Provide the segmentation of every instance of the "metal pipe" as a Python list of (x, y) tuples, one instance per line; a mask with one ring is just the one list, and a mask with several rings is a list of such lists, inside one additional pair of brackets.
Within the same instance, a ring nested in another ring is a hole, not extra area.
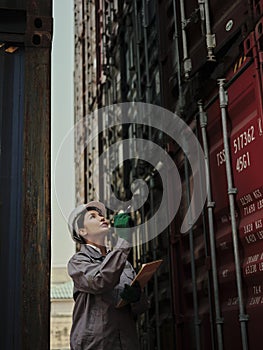
[(178, 97), (179, 103), (179, 115), (182, 110), (183, 106), (182, 96), (183, 97), (182, 89), (181, 72), (181, 62), (179, 54), (179, 36), (177, 28), (177, 13), (175, 0), (173, 0), (173, 4), (174, 20), (174, 28), (175, 32), (174, 36), (175, 44), (175, 55), (177, 70), (177, 77), (179, 93), (179, 99)]
[(202, 102), (198, 102), (199, 110), (199, 117), (202, 136), (204, 156), (205, 158), (206, 173), (207, 193), (207, 207), (208, 215), (209, 233), (210, 247), (211, 253), (212, 275), (213, 281), (214, 299), (215, 307), (216, 323), (217, 337), (218, 349), (221, 350), (223, 349), (223, 336), (222, 331), (223, 319), (221, 316), (219, 297), (219, 293), (217, 273), (216, 252), (215, 236), (214, 227), (213, 210), (215, 203), (212, 198), (210, 171), (209, 152), (207, 140), (207, 135), (206, 131), (207, 123), (207, 117), (203, 109)]
[[(149, 67), (148, 43), (148, 35), (147, 31), (148, 27), (148, 20), (147, 15), (146, 0), (143, 0), (143, 26), (144, 48), (145, 63), (146, 79), (146, 94), (145, 98), (147, 104), (151, 102), (151, 87)], [(159, 317), (158, 292), (158, 289), (156, 285), (156, 280), (154, 280), (154, 289), (155, 311), (155, 316), (156, 334), (157, 350), (161, 350), (160, 339), (160, 331), (159, 326), (160, 322)], [(153, 180), (154, 179), (150, 178), (150, 214), (152, 215), (154, 210), (153, 195)], [(150, 141), (152, 138), (152, 132), (151, 127), (149, 127), (148, 134)], [(152, 349), (151, 348), (150, 338), (147, 343), (148, 345), (148, 350)], [(147, 325), (149, 325), (149, 312), (146, 313), (147, 319)], [(139, 47), (138, 48), (138, 64), (140, 64)], [(151, 335), (150, 328), (147, 333), (149, 337)], [(148, 289), (145, 290), (148, 296)], [(141, 89), (140, 92), (141, 95)]]
[[(212, 287), (211, 276), (210, 271), (207, 271), (207, 275), (208, 285), (207, 289), (209, 306), (209, 311), (210, 309), (209, 316), (210, 325), (211, 341), (211, 350), (216, 350), (217, 348), (215, 344), (216, 342), (215, 338), (214, 321), (214, 313), (213, 304), (212, 291)], [(205, 244), (205, 254), (206, 258), (211, 258), (208, 247), (208, 236), (206, 222), (206, 213), (204, 208), (202, 211), (202, 225), (203, 233)]]
[[(116, 81), (114, 65), (114, 61), (113, 56), (109, 47), (108, 46), (109, 58), (108, 56), (109, 72), (109, 76), (111, 80), (111, 90), (110, 88), (111, 94), (111, 104), (113, 104), (117, 102), (115, 99), (117, 95), (116, 94)], [(109, 29), (109, 35), (112, 36), (113, 36), (113, 31), (114, 11), (115, 11), (114, 7), (114, 3), (110, 2), (109, 7), (110, 5), (110, 15), (109, 17), (110, 19), (108, 23)], [(106, 32), (106, 28), (105, 26), (105, 30)]]
[(248, 348), (247, 333), (246, 324), (248, 320), (248, 315), (245, 314), (244, 302), (243, 297), (242, 286), (241, 269), (239, 251), (238, 243), (238, 239), (237, 224), (235, 214), (235, 194), (237, 193), (237, 189), (233, 187), (233, 183), (232, 174), (230, 154), (229, 144), (227, 130), (227, 119), (226, 110), (228, 103), (228, 98), (227, 91), (224, 90), (225, 79), (218, 79), (219, 89), (219, 99), (221, 112), (223, 133), (224, 148), (225, 152), (226, 170), (228, 188), (228, 192), (230, 208), (230, 212), (232, 233), (234, 253), (235, 265), (236, 271), (237, 289), (239, 305), (239, 320), (241, 329), (242, 345), (242, 350), (247, 350)]
[(211, 29), (211, 25), (209, 11), (209, 5), (208, 0), (198, 0), (201, 16), (202, 18), (202, 13), (204, 13), (204, 17), (206, 28), (206, 35), (207, 55), (207, 59), (210, 61), (215, 61), (214, 51), (213, 51), (216, 46), (216, 41), (215, 34), (212, 34)]
[[(151, 328), (149, 325), (150, 321), (149, 312), (148, 309), (145, 314), (146, 320), (146, 337), (143, 337), (147, 339), (147, 346), (148, 350), (152, 350), (150, 349), (151, 345)], [(147, 257), (146, 245), (144, 244), (142, 244), (140, 250), (141, 248), (140, 257), (140, 266), (144, 263), (146, 263)], [(145, 212), (143, 207), (142, 206), (141, 213), (141, 218), (142, 222), (145, 222)], [(149, 296), (149, 294), (148, 285), (146, 285), (145, 290), (145, 294), (148, 298)], [(144, 235), (146, 234), (145, 230), (144, 232), (141, 232), (139, 233)], [(140, 244), (139, 240), (137, 243)], [(145, 235), (143, 238), (145, 239)]]
[[(190, 228), (189, 233), (189, 244), (190, 248), (191, 264), (191, 271), (192, 281), (193, 295), (194, 317), (195, 341), (196, 339), (196, 350), (200, 350), (201, 348), (200, 335), (200, 324), (201, 322), (199, 317), (198, 300), (197, 292), (196, 279), (195, 263), (194, 248), (193, 232), (192, 228)], [(190, 206), (190, 196), (189, 175), (187, 159), (187, 157), (185, 153), (184, 160), (185, 179), (186, 183), (187, 203), (188, 209)]]
[[(159, 329), (160, 325), (160, 319), (159, 300), (159, 296), (158, 279), (157, 274), (154, 274), (154, 286), (155, 304), (155, 314), (157, 329), (156, 335), (157, 337), (157, 350), (161, 350), (160, 331)], [(153, 260), (156, 260), (157, 258), (156, 249), (157, 251), (156, 236), (153, 241)]]
[[(143, 22), (144, 42), (145, 63), (146, 77), (146, 103), (150, 103), (151, 101), (151, 86), (149, 70), (149, 64), (148, 45), (148, 35), (147, 31), (148, 27), (148, 19), (147, 15), (148, 15), (146, 3), (147, 0), (143, 0)], [(151, 141), (152, 139), (152, 129), (150, 126), (148, 129), (148, 136)], [(157, 341), (159, 336), (160, 338), (159, 331), (159, 325), (157, 325)], [(151, 205), (151, 215), (153, 215), (153, 205)], [(149, 116), (148, 114), (148, 118), (151, 118), (150, 114)]]
[(142, 98), (141, 93), (141, 79), (140, 60), (140, 43), (139, 39), (138, 22), (138, 17), (137, 0), (134, 0), (134, 13), (135, 29), (134, 33), (135, 37), (136, 51), (136, 64), (137, 82), (137, 88), (136, 86), (137, 94), (137, 100), (140, 101), (141, 101)]
[[(213, 306), (212, 289), (211, 275), (210, 271), (207, 271), (207, 278), (208, 282), (207, 291), (208, 295), (209, 311), (210, 309), (209, 316), (210, 323), (211, 343), (211, 350), (215, 350), (217, 348), (215, 344), (216, 340), (215, 340), (214, 317), (214, 310)], [(211, 254), (209, 250), (209, 244), (208, 231), (206, 221), (206, 210), (207, 209), (203, 208), (202, 213), (202, 228), (204, 241), (205, 251), (205, 257), (211, 259)], [(195, 129), (195, 133), (197, 138), (200, 139), (199, 131), (196, 127)], [(200, 200), (203, 202), (205, 202), (207, 198), (206, 197), (204, 198), (202, 194)], [(197, 155), (199, 160), (201, 159), (201, 155), (199, 149)], [(197, 124), (197, 120), (198, 116), (196, 116), (195, 121), (196, 125)], [(201, 179), (199, 185), (199, 186), (203, 186)]]
[(209, 5), (208, 0), (204, 0), (205, 8), (205, 13), (206, 31), (206, 40), (207, 48), (208, 60), (213, 61), (215, 61), (214, 50), (214, 49), (216, 46), (216, 39), (215, 34), (212, 34), (211, 29), (210, 17), (209, 12)]
[(183, 53), (184, 71), (185, 78), (189, 78), (189, 74), (192, 68), (191, 60), (188, 56), (187, 39), (186, 34), (186, 30), (185, 30), (187, 23), (187, 21), (185, 17), (184, 0), (180, 0), (180, 5), (181, 21), (182, 39)]
[[(154, 288), (155, 306), (155, 310), (156, 330), (156, 336), (157, 346), (157, 350), (161, 350), (160, 333), (160, 328), (159, 330), (160, 322), (159, 302), (158, 283), (157, 276), (155, 273), (154, 278)], [(153, 197), (154, 181), (152, 176), (150, 179), (150, 198), (151, 216), (154, 211), (154, 199)], [(156, 242), (156, 238), (153, 241), (153, 260), (157, 260), (156, 248), (157, 250)], [(154, 237), (157, 237), (155, 233)]]
[(148, 26), (147, 13), (146, 0), (143, 0), (143, 22), (144, 42), (145, 59), (146, 81), (146, 103), (150, 103), (151, 97), (150, 99), (151, 87), (149, 70), (149, 65), (148, 46), (148, 37), (147, 30)]
[[(148, 43), (147, 31), (148, 25), (146, 4), (146, 0), (144, 0), (142, 5), (143, 21), (144, 46), (145, 60), (146, 82), (146, 103), (149, 103), (151, 99), (150, 96), (151, 89), (149, 69)], [(140, 46), (138, 26), (137, 15), (138, 11), (137, 6), (137, 0), (134, 0), (134, 7), (135, 29), (136, 55), (137, 75), (137, 99), (142, 100), (141, 81), (140, 58)], [(148, 350), (152, 349), (151, 348), (151, 338), (150, 340), (151, 331), (150, 326), (149, 311), (147, 310), (145, 315), (146, 319), (147, 341), (147, 345)], [(156, 317), (156, 327), (157, 345), (157, 349), (160, 350), (160, 341), (159, 320), (157, 315)], [(153, 209), (153, 200), (152, 189), (150, 195), (150, 211), (152, 215)], [(146, 252), (143, 244), (142, 248), (143, 254), (143, 259), (145, 259)], [(148, 286), (146, 286), (145, 290), (147, 297), (149, 293), (148, 290)], [(151, 139), (151, 128), (149, 128), (149, 136)], [(144, 217), (144, 210), (142, 214)]]

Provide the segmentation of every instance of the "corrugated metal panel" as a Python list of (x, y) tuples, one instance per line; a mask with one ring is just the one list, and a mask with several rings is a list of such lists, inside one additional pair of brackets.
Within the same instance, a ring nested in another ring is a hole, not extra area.
[[(1, 15), (8, 14), (1, 28), (0, 36), (1, 44), (1, 89), (1, 159), (1, 205), (0, 209), (1, 223), (1, 258), (1, 267), (5, 288), (1, 288), (1, 304), (3, 311), (4, 326), (1, 330), (1, 349), (46, 349), (49, 345), (49, 328), (50, 318), (49, 314), (50, 300), (49, 286), (50, 262), (50, 57), (52, 33), (51, 1), (29, 1), (25, 3), (8, 1), (0, 4), (7, 8), (0, 10)], [(25, 9), (25, 11), (13, 10), (15, 6)]]
[(12, 55), (0, 51), (0, 106), (0, 120), (1, 124), (0, 131), (1, 148), (0, 159), (0, 216), (1, 228), (0, 245), (1, 249), (0, 260), (0, 268), (3, 288), (0, 291), (0, 306), (3, 322), (8, 327), (1, 327), (0, 332), (1, 349), (19, 349), (21, 345), (20, 321), (21, 315), (21, 304), (20, 293), (22, 289), (21, 262), (22, 254), (21, 250), (22, 198), (22, 184), (21, 180), (22, 174), (23, 134), (23, 126), (24, 102), (22, 97), (24, 93), (24, 49)]
[[(259, 349), (259, 343), (261, 332), (258, 327), (259, 319), (262, 314), (261, 298), (263, 297), (261, 267), (262, 255), (262, 229), (263, 187), (261, 172), (261, 167), (263, 140), (261, 106), (258, 97), (257, 70), (253, 63), (245, 71), (228, 89), (229, 103), (228, 107), (229, 121), (229, 135), (230, 139), (234, 184), (238, 188), (236, 214), (238, 223), (243, 275), (243, 285), (246, 308), (249, 318), (248, 327), (250, 348)], [(227, 194), (227, 188), (225, 172), (225, 164), (224, 147), (222, 143), (222, 136), (219, 104), (217, 100), (208, 110), (210, 142), (211, 146), (211, 161), (213, 194), (216, 202), (215, 214), (217, 231), (216, 230), (219, 264), (219, 275), (221, 287), (221, 300), (223, 314), (226, 324), (232, 324), (231, 331), (225, 330), (226, 346), (231, 346), (234, 338), (237, 345), (241, 347), (238, 321), (238, 303), (236, 287), (231, 230)]]
[[(259, 350), (261, 346), (260, 341), (261, 337), (260, 322), (263, 313), (262, 304), (262, 259), (263, 187), (261, 172), (263, 139), (262, 126), (262, 107), (258, 81), (260, 77), (255, 60), (241, 60), (238, 69), (230, 70), (228, 76), (233, 79), (227, 84), (228, 98), (228, 127), (231, 150), (232, 171), (234, 184), (238, 191), (236, 198), (236, 217), (238, 228), (239, 253), (241, 258), (242, 280), (242, 290), (244, 297), (245, 314), (240, 316), (235, 263), (227, 184), (221, 115), (219, 100), (215, 99), (207, 110), (212, 190), (212, 198), (215, 202), (214, 215), (214, 231), (216, 243), (216, 256), (217, 268), (216, 272), (219, 284), (219, 301), (223, 319), (216, 319), (215, 310), (215, 300), (208, 298), (212, 291), (212, 287), (210, 275), (212, 271), (211, 262), (211, 249), (206, 250), (206, 224), (199, 219), (194, 232), (194, 245), (190, 246), (190, 234), (174, 236), (172, 250), (173, 262), (172, 266), (175, 278), (174, 287), (174, 310), (177, 322), (177, 340), (181, 348), (194, 349), (198, 348), (198, 337), (194, 330), (200, 334), (200, 349), (216, 349), (216, 321), (222, 325), (223, 343), (223, 348), (243, 349), (240, 320), (246, 322), (246, 313), (249, 317), (246, 327), (248, 332), (248, 348)], [(186, 198), (181, 204), (181, 209), (177, 217), (179, 224), (183, 218), (187, 207)], [(187, 178), (191, 182), (191, 175), (182, 170), (182, 178), (186, 177), (184, 184), (183, 192), (185, 198), (187, 191)], [(195, 269), (195, 279), (191, 270), (191, 251), (194, 255)], [(197, 290), (197, 310), (194, 305), (194, 283)], [(177, 162), (181, 168), (181, 160), (178, 156)]]
[(23, 330), (23, 347), (30, 349), (37, 348), (42, 349), (46, 348), (49, 337), (49, 310), (50, 306), (48, 302), (49, 295), (50, 269), (50, 158), (50, 48), (26, 48), (25, 67), (25, 109), (23, 179), (23, 191), (24, 195), (22, 208), (23, 246), (22, 272), (23, 278), (22, 308)]
[[(262, 18), (255, 26), (255, 32), (251, 32), (244, 44), (245, 54), (242, 55), (242, 34), (246, 36), (246, 31), (260, 13), (260, 2), (253, 3), (254, 8), (258, 4), (258, 14), (251, 17), (249, 3), (237, 1), (222, 6), (216, 1), (209, 1), (213, 26), (213, 30), (218, 33), (218, 49), (229, 46), (230, 50), (225, 55), (221, 50), (216, 51), (218, 62), (214, 62), (205, 73), (201, 68), (206, 59), (205, 46), (203, 48), (203, 54), (193, 54), (194, 50), (200, 50), (201, 33), (197, 31), (190, 37), (190, 54), (195, 66), (192, 79), (183, 81), (184, 98), (186, 103), (184, 111), (194, 121), (198, 114), (197, 103), (201, 99), (207, 102), (208, 130), (213, 193), (214, 209), (213, 202), (206, 203), (214, 213), (214, 227), (216, 242), (216, 258), (217, 268), (215, 272), (219, 283), (219, 297), (221, 318), (216, 315), (215, 295), (213, 290), (211, 245), (205, 242), (211, 243), (208, 237), (207, 207), (202, 218), (195, 225), (192, 248), (189, 235), (180, 235), (176, 228), (172, 228), (172, 266), (174, 278), (174, 311), (176, 323), (176, 340), (179, 349), (218, 349), (217, 327), (221, 328), (223, 335), (222, 349), (230, 348), (247, 349), (242, 340), (242, 330), (247, 329), (248, 349), (261, 349), (260, 320), (263, 314), (262, 303), (262, 204), (263, 186), (261, 173), (262, 165), (262, 65), (257, 63), (262, 61)], [(245, 312), (241, 314), (238, 297), (236, 272), (230, 216), (228, 187), (227, 183), (221, 114), (216, 83), (218, 78), (227, 77), (226, 88), (228, 92), (228, 128), (234, 184), (238, 191), (236, 198), (236, 215), (238, 230), (238, 240), (242, 274), (241, 278)], [(187, 184), (191, 190), (191, 173), (187, 174), (183, 168), (180, 150), (175, 158), (181, 170), (184, 197), (186, 197)], [(234, 36), (230, 33), (224, 35), (224, 24), (222, 19), (238, 18)], [(179, 226), (184, 215), (187, 201), (183, 198), (176, 222)], [(189, 13), (193, 13), (196, 5), (192, 2), (183, 1)], [(186, 25), (189, 31), (201, 24), (194, 21)], [(225, 6), (229, 7), (222, 18), (218, 15)], [(194, 269), (191, 270), (192, 259), (191, 252), (194, 256)], [(195, 286), (197, 295), (196, 301), (194, 290)], [(195, 111), (191, 109), (190, 105), (194, 105)], [(220, 11), (214, 11), (220, 5)], [(243, 27), (244, 23), (248, 25), (247, 29)], [(167, 56), (168, 65), (171, 57)], [(246, 314), (250, 317), (247, 323)]]

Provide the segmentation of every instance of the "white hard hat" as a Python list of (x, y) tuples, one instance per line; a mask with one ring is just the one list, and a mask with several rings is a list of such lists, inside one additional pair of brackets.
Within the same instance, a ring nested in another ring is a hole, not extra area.
[(77, 207), (73, 210), (69, 216), (68, 221), (68, 228), (71, 234), (73, 240), (82, 243), (81, 237), (80, 237), (78, 232), (79, 228), (77, 224), (78, 219), (82, 213), (88, 209), (89, 208), (94, 208), (98, 210), (105, 218), (106, 214), (106, 209), (103, 203), (96, 201), (92, 201), (86, 204), (82, 204)]

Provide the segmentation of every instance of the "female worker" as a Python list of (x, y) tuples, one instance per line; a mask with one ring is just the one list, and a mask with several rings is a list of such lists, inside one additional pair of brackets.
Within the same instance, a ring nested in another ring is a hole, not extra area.
[[(106, 211), (104, 204), (94, 201), (77, 207), (69, 216), (69, 228), (73, 239), (81, 244), (81, 250), (70, 259), (68, 266), (68, 272), (74, 283), (73, 295), (75, 302), (70, 340), (71, 350), (138, 350), (139, 346), (136, 332), (135, 315), (146, 310), (149, 305), (139, 286), (131, 287), (129, 286), (136, 274), (127, 259), (130, 249), (128, 241), (119, 237), (116, 245), (112, 251), (107, 251), (105, 244), (105, 238), (109, 229), (108, 222), (105, 218)], [(125, 307), (117, 308), (116, 306), (121, 298), (128, 302)]]

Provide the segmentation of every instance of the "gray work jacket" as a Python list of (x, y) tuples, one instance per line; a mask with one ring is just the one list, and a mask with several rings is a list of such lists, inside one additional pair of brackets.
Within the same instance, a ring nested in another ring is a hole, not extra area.
[(130, 284), (135, 275), (135, 273), (131, 265), (127, 260), (130, 249), (126, 241), (119, 238), (114, 250), (110, 252), (104, 258), (96, 248), (86, 245), (82, 245), (81, 250), (72, 257), (68, 264), (68, 272), (74, 283), (74, 289), (73, 293), (75, 302), (73, 313), (73, 320), (70, 338), (71, 350), (139, 350), (139, 347), (134, 318), (134, 313), (141, 313), (150, 305), (144, 296), (139, 302), (116, 309), (116, 305), (120, 299), (120, 293), (123, 289), (125, 283)]

